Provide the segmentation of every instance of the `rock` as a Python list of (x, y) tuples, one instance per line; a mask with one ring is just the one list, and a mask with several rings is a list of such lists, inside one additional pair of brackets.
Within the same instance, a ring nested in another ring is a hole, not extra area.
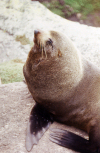
[(82, 24), (83, 24), (83, 20), (78, 21)]
[(82, 14), (81, 13), (77, 13), (76, 16), (78, 20), (80, 20), (82, 16)]
[(26, 60), (28, 52), (29, 52), (30, 48), (30, 46), (28, 45), (21, 45), (21, 43), (16, 41), (14, 37), (5, 32), (4, 33), (1, 29), (0, 32), (0, 63), (8, 61), (14, 59), (20, 59), (24, 62)]
[[(5, 85), (1, 85), (0, 88), (0, 149), (2, 153), (27, 153), (25, 146), (26, 129), (29, 116), (30, 112), (32, 108), (35, 103), (31, 96), (25, 83), (21, 82), (19, 83), (13, 83)], [(34, 152), (35, 153), (74, 153), (74, 152), (70, 150), (59, 146), (53, 143), (49, 140), (49, 135), (50, 131), (49, 129), (39, 141), (38, 145), (35, 145), (30, 153)], [(51, 125), (51, 128), (59, 128), (73, 130), (77, 133), (79, 131), (72, 129), (71, 129), (68, 127), (55, 122)]]

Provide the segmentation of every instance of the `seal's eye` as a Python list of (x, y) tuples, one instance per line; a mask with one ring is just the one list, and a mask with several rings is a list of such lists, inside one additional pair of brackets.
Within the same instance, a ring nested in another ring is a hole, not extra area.
[(51, 45), (52, 47), (53, 42), (50, 38), (46, 41), (46, 45)]

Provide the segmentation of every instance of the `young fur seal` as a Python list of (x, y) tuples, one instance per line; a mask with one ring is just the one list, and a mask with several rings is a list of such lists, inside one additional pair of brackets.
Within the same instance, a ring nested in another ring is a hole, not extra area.
[(58, 129), (58, 130), (53, 129), (50, 136), (52, 141), (66, 147), (82, 153), (100, 153), (100, 69), (95, 66), (91, 63), (82, 57), (73, 44), (64, 34), (54, 31), (49, 31), (45, 32), (41, 31), (34, 31), (34, 45), (30, 52), (29, 51), (28, 57), (24, 66), (23, 71), (28, 88), (32, 95), (34, 100), (36, 101), (36, 105), (33, 108), (30, 115), (30, 119), (28, 124), (26, 140), (26, 147), (29, 152), (33, 145), (37, 143), (44, 133), (49, 127), (51, 123), (55, 120), (62, 123), (76, 127), (83, 130), (87, 132), (89, 136), (89, 141), (73, 133), (66, 131)]

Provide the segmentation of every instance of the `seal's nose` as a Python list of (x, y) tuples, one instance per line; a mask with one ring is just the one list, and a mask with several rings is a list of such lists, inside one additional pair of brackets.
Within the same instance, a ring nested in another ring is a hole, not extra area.
[(39, 30), (34, 30), (34, 37), (33, 41), (36, 43), (37, 43), (38, 35), (40, 32)]
[(38, 30), (34, 30), (34, 35), (36, 35), (40, 33)]

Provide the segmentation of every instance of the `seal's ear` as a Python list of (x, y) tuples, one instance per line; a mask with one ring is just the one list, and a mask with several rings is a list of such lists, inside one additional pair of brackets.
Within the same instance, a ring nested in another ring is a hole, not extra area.
[(49, 127), (52, 122), (53, 124), (53, 118), (43, 107), (38, 104), (36, 104), (32, 109), (29, 120), (27, 129), (26, 142), (26, 147), (27, 151), (31, 151), (32, 148), (34, 144), (37, 144), (39, 140), (45, 132)]

